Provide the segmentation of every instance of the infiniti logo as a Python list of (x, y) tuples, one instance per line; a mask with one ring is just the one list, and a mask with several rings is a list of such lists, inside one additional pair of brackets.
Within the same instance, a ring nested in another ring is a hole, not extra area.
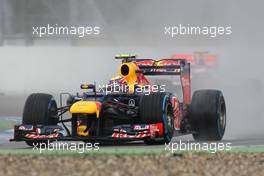
[(128, 105), (134, 107), (135, 105), (135, 100), (133, 99), (129, 99)]

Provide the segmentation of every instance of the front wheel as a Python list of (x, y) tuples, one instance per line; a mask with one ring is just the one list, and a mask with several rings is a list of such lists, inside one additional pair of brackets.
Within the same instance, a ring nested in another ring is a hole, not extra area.
[(174, 121), (173, 108), (170, 100), (170, 96), (168, 93), (159, 92), (155, 93), (151, 93), (150, 95), (144, 95), (141, 97), (140, 106), (140, 117), (143, 122), (148, 124), (161, 123), (163, 124), (163, 128), (164, 134), (162, 142), (160, 140), (156, 142), (156, 140), (154, 139), (149, 139), (145, 140), (146, 145), (147, 144), (152, 144), (169, 143), (171, 140), (173, 136), (174, 130)]
[[(35, 93), (30, 95), (27, 99), (25, 104), (24, 109), (22, 120), (22, 123), (26, 125), (41, 125), (45, 126), (52, 125), (57, 125), (58, 121), (57, 112), (57, 106), (56, 102), (52, 96), (52, 95), (40, 93)], [(31, 141), (26, 141), (27, 145), (31, 146), (36, 143), (45, 143), (45, 141), (41, 142)]]

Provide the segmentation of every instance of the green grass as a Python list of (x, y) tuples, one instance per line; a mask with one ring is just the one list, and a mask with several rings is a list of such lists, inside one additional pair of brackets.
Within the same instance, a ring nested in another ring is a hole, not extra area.
[[(1, 149), (0, 151), (0, 155), (6, 154), (19, 155), (40, 155), (49, 156), (47, 155), (66, 156), (99, 156), (112, 155), (121, 156), (126, 155), (130, 156), (135, 155), (158, 155), (165, 154), (178, 155), (182, 155), (187, 153), (204, 154), (211, 154), (210, 152), (200, 151), (180, 151), (172, 153), (164, 150), (163, 146), (150, 146), (146, 148), (146, 147), (142, 146), (138, 146), (132, 147), (134, 146), (130, 147), (103, 147), (96, 151), (95, 150), (85, 151), (81, 154), (82, 150), (68, 151), (70, 150), (54, 150), (50, 151), (46, 150), (40, 152), (39, 150), (33, 150), (32, 148), (20, 149)], [(231, 151), (226, 151), (226, 153), (263, 153), (264, 151), (264, 147), (262, 146), (256, 146), (254, 147), (233, 147)]]
[(236, 153), (243, 153), (241, 152), (246, 153), (263, 153), (264, 151), (264, 146), (244, 146), (242, 147), (233, 147), (231, 151), (229, 152)]

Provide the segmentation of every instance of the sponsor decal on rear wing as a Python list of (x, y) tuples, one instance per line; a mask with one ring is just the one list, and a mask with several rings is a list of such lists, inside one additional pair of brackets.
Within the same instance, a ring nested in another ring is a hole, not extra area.
[(141, 72), (145, 75), (179, 75), (181, 71), (181, 70), (180, 66), (140, 66), (139, 69), (140, 67), (140, 72)]
[(151, 59), (137, 59), (136, 63), (140, 70), (144, 75), (179, 75), (181, 74), (181, 70), (183, 70), (185, 66), (186, 65), (188, 64), (185, 60), (181, 59), (168, 59), (156, 60), (158, 61)]

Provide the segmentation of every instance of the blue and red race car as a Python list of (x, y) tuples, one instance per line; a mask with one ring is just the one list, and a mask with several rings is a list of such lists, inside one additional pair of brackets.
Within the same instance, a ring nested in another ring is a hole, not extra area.
[[(117, 55), (116, 58), (122, 60), (118, 75), (112, 79), (105, 86), (92, 84), (82, 84), (81, 88), (86, 90), (84, 93), (75, 95), (64, 93), (60, 94), (60, 107), (58, 107), (56, 102), (52, 95), (40, 93), (31, 94), (27, 99), (24, 108), (22, 124), (15, 126), (14, 138), (10, 141), (24, 141), (31, 146), (38, 144), (55, 141), (62, 141), (109, 142), (126, 142), (143, 140), (146, 144), (169, 143), (174, 135), (192, 134), (195, 140), (221, 140), (224, 134), (226, 125), (226, 107), (224, 98), (222, 92), (218, 90), (196, 90), (191, 98), (190, 64), (184, 59), (163, 59), (159, 60), (149, 59), (137, 59), (135, 55)], [(152, 85), (149, 77), (162, 76), (166, 75), (180, 77), (182, 93), (182, 100), (172, 93), (166, 91), (166, 85)], [(65, 107), (62, 101), (64, 96), (68, 96)], [(70, 112), (70, 117), (63, 116), (65, 112)], [(64, 125), (68, 122), (72, 125)]]

